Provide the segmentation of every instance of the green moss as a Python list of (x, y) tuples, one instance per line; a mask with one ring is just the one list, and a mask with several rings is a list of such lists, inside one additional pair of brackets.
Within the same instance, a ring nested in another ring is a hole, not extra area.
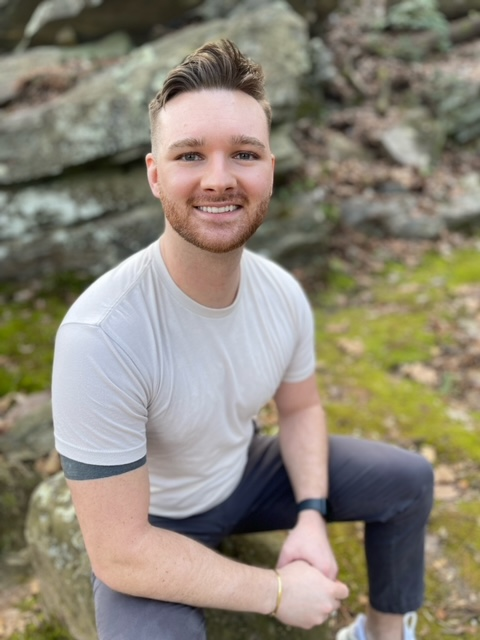
[[(461, 286), (480, 283), (480, 263), (478, 250), (468, 249), (453, 254), (446, 259), (433, 253), (426, 256), (417, 268), (412, 269), (397, 263), (389, 264), (369, 289), (369, 296), (365, 299), (354, 294), (340, 305), (334, 306), (335, 293), (344, 294), (341, 287), (335, 292), (330, 288), (328, 296), (316, 301), (317, 351), (319, 362), (319, 381), (332, 432), (348, 433), (400, 442), (405, 445), (429, 443), (436, 449), (442, 459), (449, 462), (464, 459), (466, 450), (471, 461), (480, 462), (480, 444), (476, 431), (449, 417), (449, 403), (456, 386), (453, 374), (446, 371), (433, 388), (408, 379), (401, 375), (401, 365), (416, 363), (428, 365), (433, 353), (445, 348), (453, 339), (453, 331), (437, 333), (433, 324), (442, 321), (447, 327), (459, 320), (458, 308), (453, 313), (451, 302), (453, 293)], [(349, 341), (361, 346), (358, 352), (348, 350)], [(478, 412), (471, 415), (472, 421), (478, 421)]]
[[(341, 335), (332, 335), (328, 333), (328, 328), (332, 323), (332, 319), (324, 316), (320, 313), (317, 314), (319, 357), (323, 358), (325, 344), (337, 338), (336, 344), (339, 344), (338, 338), (361, 340), (365, 350), (365, 358), (375, 362), (377, 366), (390, 370), (403, 364), (430, 358), (432, 349), (435, 344), (435, 338), (429, 330), (430, 317), (426, 311), (411, 313), (407, 311), (400, 313), (396, 310), (378, 313), (367, 308), (357, 307), (342, 310), (335, 315), (335, 325), (342, 326)], [(340, 347), (333, 345), (337, 351)]]
[(78, 294), (87, 286), (88, 280), (78, 276), (64, 275), (56, 279), (40, 283), (35, 282), (22, 289), (17, 286), (3, 283), (0, 287), (0, 351), (2, 358), (0, 372), (0, 397), (10, 392), (32, 392), (47, 389), (50, 385), (54, 340), (56, 331), (66, 311)]
[(476, 248), (467, 248), (445, 256), (435, 252), (431, 252), (424, 257), (420, 265), (414, 269), (398, 263), (392, 263), (388, 265), (385, 275), (389, 280), (385, 283), (380, 283), (376, 288), (377, 292), (383, 290), (386, 284), (395, 283), (395, 275), (398, 280), (397, 286), (390, 286), (391, 294), (396, 300), (401, 291), (400, 286), (406, 282), (414, 282), (420, 287), (425, 287), (429, 289), (443, 291), (445, 295), (453, 288), (460, 285), (477, 284), (480, 280), (480, 250)]
[(363, 548), (363, 526), (357, 523), (336, 523), (329, 525), (329, 536), (335, 555), (339, 564), (339, 574), (338, 579), (346, 583), (349, 589), (349, 596), (343, 605), (352, 615), (363, 609), (368, 596), (368, 583)]
[(465, 590), (472, 594), (480, 594), (480, 538), (478, 534), (480, 526), (480, 502), (457, 502), (453, 504), (441, 505), (434, 511), (429, 529), (438, 536), (440, 540), (442, 554), (456, 570), (458, 578), (462, 581)]
[(37, 624), (29, 624), (24, 632), (16, 632), (7, 640), (73, 640), (66, 630), (55, 622), (42, 621)]

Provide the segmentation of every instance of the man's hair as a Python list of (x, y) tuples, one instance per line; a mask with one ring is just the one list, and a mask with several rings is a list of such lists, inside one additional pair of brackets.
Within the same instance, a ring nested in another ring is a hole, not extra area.
[(154, 132), (154, 125), (158, 112), (172, 99), (177, 95), (188, 92), (212, 89), (238, 90), (243, 92), (257, 100), (266, 114), (268, 126), (270, 127), (272, 116), (271, 106), (266, 96), (264, 73), (261, 66), (242, 54), (235, 44), (226, 38), (219, 41), (207, 43), (186, 57), (183, 62), (170, 71), (161, 89), (149, 105), (149, 111), (151, 131)]

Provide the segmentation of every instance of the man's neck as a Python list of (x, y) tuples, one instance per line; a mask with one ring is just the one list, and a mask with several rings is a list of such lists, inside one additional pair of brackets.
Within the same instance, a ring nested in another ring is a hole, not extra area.
[(160, 249), (165, 265), (176, 285), (188, 296), (203, 306), (214, 308), (224, 308), (230, 306), (234, 301), (237, 294), (240, 281), (240, 264), (243, 248), (238, 249), (231, 252), (220, 254), (208, 252), (191, 245), (176, 234), (164, 233), (160, 239)]

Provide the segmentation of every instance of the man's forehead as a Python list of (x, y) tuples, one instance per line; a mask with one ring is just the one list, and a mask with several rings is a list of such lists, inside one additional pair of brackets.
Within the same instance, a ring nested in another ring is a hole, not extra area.
[(188, 112), (192, 113), (192, 120), (195, 115), (199, 116), (209, 112), (216, 112), (219, 117), (224, 113), (238, 112), (242, 118), (267, 118), (262, 106), (256, 99), (242, 91), (238, 90), (222, 89), (200, 89), (202, 90), (187, 91), (176, 95), (161, 108), (158, 113), (159, 118), (166, 121), (175, 120), (178, 112)]
[(234, 143), (247, 144), (265, 148), (269, 143), (269, 129), (267, 117), (262, 107), (256, 99), (238, 90), (210, 89), (180, 93), (170, 100), (158, 112), (155, 124), (155, 132), (168, 147), (181, 146), (200, 146), (199, 143), (204, 144), (206, 139), (211, 139), (219, 133)]

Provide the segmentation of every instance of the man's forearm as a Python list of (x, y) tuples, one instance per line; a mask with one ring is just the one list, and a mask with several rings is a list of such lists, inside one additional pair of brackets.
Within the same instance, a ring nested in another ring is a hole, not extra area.
[(280, 443), (283, 459), (289, 475), (297, 502), (309, 498), (328, 497), (328, 438), (324, 413), (320, 404), (316, 404), (280, 418)]
[(95, 572), (112, 589), (132, 595), (204, 607), (208, 607), (268, 614), (275, 608), (277, 589), (277, 580), (272, 570), (253, 567), (231, 560), (180, 534), (149, 526), (139, 543), (117, 555), (114, 550), (110, 555), (96, 561)]

